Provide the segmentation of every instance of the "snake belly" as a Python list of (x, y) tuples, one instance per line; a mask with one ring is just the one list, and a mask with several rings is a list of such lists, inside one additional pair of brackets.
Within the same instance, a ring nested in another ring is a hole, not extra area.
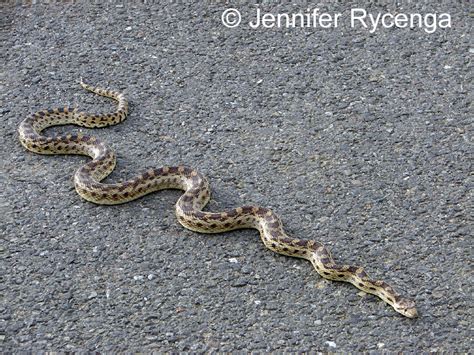
[(330, 280), (348, 282), (365, 292), (379, 297), (401, 314), (410, 318), (416, 317), (417, 313), (414, 301), (399, 295), (393, 288), (383, 281), (371, 279), (362, 267), (336, 264), (328, 249), (318, 241), (293, 238), (285, 233), (280, 219), (271, 209), (257, 206), (243, 206), (220, 212), (208, 212), (203, 210), (210, 198), (210, 190), (207, 178), (192, 168), (184, 166), (171, 166), (148, 169), (125, 182), (106, 184), (100, 182), (113, 171), (116, 161), (115, 153), (97, 138), (79, 133), (74, 133), (52, 136), (42, 134), (43, 130), (52, 126), (72, 124), (90, 128), (104, 127), (117, 124), (123, 121), (128, 113), (128, 102), (122, 93), (85, 84), (81, 79), (80, 84), (83, 88), (96, 94), (114, 99), (119, 103), (115, 112), (103, 114), (92, 114), (80, 111), (75, 108), (64, 107), (39, 111), (28, 116), (20, 125), (18, 130), (20, 143), (30, 151), (41, 154), (76, 154), (89, 156), (93, 159), (79, 168), (74, 175), (75, 189), (82, 198), (93, 203), (107, 205), (120, 204), (131, 201), (155, 191), (166, 189), (177, 189), (185, 191), (177, 202), (175, 211), (179, 223), (186, 228), (199, 233), (219, 233), (237, 229), (250, 228), (259, 230), (262, 241), (267, 248), (279, 254), (306, 259), (310, 261), (319, 275)]

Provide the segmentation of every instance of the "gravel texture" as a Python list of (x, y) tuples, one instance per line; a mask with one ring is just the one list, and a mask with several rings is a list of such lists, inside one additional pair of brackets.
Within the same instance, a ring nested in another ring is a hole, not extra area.
[[(41, 5), (1, 4), (2, 48), (0, 135), (3, 152), (1, 164), (0, 345), (1, 351), (48, 350), (272, 351), (469, 351), (472, 347), (472, 241), (469, 177), (472, 167), (472, 96), (469, 35), (472, 31), (467, 2), (449, 1), (437, 7), (429, 2), (409, 2), (405, 6), (365, 7), (371, 12), (449, 12), (453, 27), (429, 34), (421, 29), (380, 29), (374, 32), (344, 24), (337, 28), (252, 29), (247, 26), (229, 29), (220, 22), (226, 4), (195, 5), (167, 2), (152, 5), (90, 4)], [(308, 262), (273, 254), (262, 245), (255, 231), (237, 231), (221, 235), (200, 235), (183, 229), (174, 218), (173, 206), (180, 193), (176, 191), (161, 192), (121, 206), (105, 207), (83, 202), (75, 192), (70, 177), (87, 158), (70, 156), (40, 156), (25, 151), (18, 142), (16, 130), (23, 117), (36, 110), (70, 104), (92, 111), (107, 111), (114, 107), (108, 100), (84, 92), (77, 84), (81, 75), (87, 82), (125, 91), (131, 106), (129, 119), (117, 126), (92, 131), (117, 151), (118, 167), (107, 181), (123, 180), (145, 167), (184, 163), (207, 175), (214, 190), (209, 210), (254, 203), (275, 209), (292, 235), (324, 241), (339, 262), (364, 265), (373, 277), (386, 280), (400, 292), (416, 299), (420, 315), (416, 320), (405, 319), (375, 297), (362, 294), (351, 285), (327, 281), (318, 276)], [(320, 2), (317, 6), (326, 11), (346, 13), (357, 4)], [(264, 6), (267, 12), (297, 12), (307, 5)], [(248, 18), (256, 7), (237, 4), (242, 16)]]

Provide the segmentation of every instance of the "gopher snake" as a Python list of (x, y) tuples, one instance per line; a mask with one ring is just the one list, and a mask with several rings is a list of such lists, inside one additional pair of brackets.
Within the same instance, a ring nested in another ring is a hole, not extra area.
[(244, 206), (217, 213), (201, 211), (210, 199), (210, 190), (207, 178), (190, 167), (180, 166), (155, 168), (149, 169), (129, 180), (121, 183), (105, 184), (100, 182), (113, 171), (115, 164), (115, 154), (103, 143), (94, 137), (80, 133), (55, 136), (45, 136), (40, 133), (48, 127), (59, 125), (72, 124), (92, 128), (110, 126), (121, 122), (126, 118), (128, 111), (128, 104), (122, 93), (88, 85), (80, 81), (83, 88), (99, 95), (111, 98), (118, 102), (118, 108), (114, 113), (104, 114), (90, 114), (66, 107), (39, 111), (26, 118), (19, 126), (19, 138), (22, 145), (32, 152), (43, 154), (77, 154), (90, 156), (92, 160), (78, 169), (74, 176), (75, 189), (84, 199), (97, 204), (111, 205), (125, 203), (155, 191), (166, 189), (179, 189), (185, 191), (176, 204), (176, 215), (181, 225), (188, 229), (202, 233), (216, 233), (245, 228), (257, 229), (265, 246), (277, 253), (309, 260), (320, 275), (326, 279), (348, 282), (367, 293), (374, 294), (390, 305), (398, 312), (407, 317), (414, 318), (417, 314), (414, 301), (399, 296), (386, 282), (371, 280), (362, 267), (336, 264), (327, 248), (317, 241), (291, 238), (285, 234), (279, 217), (270, 209), (256, 206)]

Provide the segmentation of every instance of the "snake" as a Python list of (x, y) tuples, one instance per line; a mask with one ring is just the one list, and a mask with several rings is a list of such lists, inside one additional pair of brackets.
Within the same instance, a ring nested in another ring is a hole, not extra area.
[(96, 137), (77, 132), (43, 136), (42, 131), (53, 126), (72, 124), (88, 128), (97, 128), (110, 126), (122, 122), (128, 116), (128, 102), (123, 93), (99, 86), (94, 86), (84, 83), (81, 77), (80, 84), (84, 89), (101, 96), (107, 97), (117, 102), (116, 110), (111, 113), (92, 114), (81, 111), (76, 107), (65, 107), (41, 110), (27, 116), (20, 124), (18, 130), (18, 137), (22, 145), (29, 151), (40, 154), (71, 154), (88, 156), (92, 159), (77, 170), (73, 178), (75, 189), (82, 198), (93, 203), (103, 205), (113, 205), (125, 203), (159, 190), (175, 189), (184, 191), (175, 205), (175, 213), (180, 224), (189, 230), (200, 233), (219, 233), (239, 229), (258, 229), (263, 244), (273, 252), (310, 261), (317, 273), (325, 279), (348, 282), (366, 293), (377, 296), (389, 305), (397, 312), (409, 318), (414, 318), (418, 316), (414, 301), (399, 294), (384, 281), (371, 279), (363, 267), (337, 264), (326, 247), (318, 241), (295, 238), (285, 233), (280, 217), (269, 208), (252, 205), (246, 205), (219, 212), (211, 212), (203, 210), (210, 199), (210, 187), (207, 178), (196, 170), (184, 165), (149, 168), (125, 181), (114, 183), (101, 183), (113, 170), (116, 164), (116, 157), (114, 151)]

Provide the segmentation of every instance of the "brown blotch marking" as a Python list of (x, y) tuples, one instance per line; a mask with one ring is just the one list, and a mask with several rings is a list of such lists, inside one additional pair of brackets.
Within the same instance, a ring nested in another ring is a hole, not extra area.
[(391, 297), (387, 297), (387, 299), (390, 303), (394, 303), (394, 301)]
[(265, 214), (263, 217), (266, 222), (269, 223), (273, 223), (276, 219), (271, 215)]
[(211, 226), (209, 227), (214, 228), (218, 226), (214, 223), (213, 223), (209, 225)]
[(280, 235), (280, 232), (275, 230), (270, 230), (270, 232), (269, 232), (272, 238), (275, 239), (279, 239)]
[(196, 225), (197, 227), (201, 227), (204, 225), (200, 222), (197, 222)]
[(130, 180), (129, 180), (127, 181), (126, 181), (122, 183), (124, 187), (131, 187), (132, 185)]
[(267, 226), (270, 228), (275, 229), (280, 227), (281, 225), (279, 221), (273, 221), (275, 222), (271, 222), (267, 223)]
[(252, 206), (244, 206), (242, 207), (241, 208), (243, 213), (247, 214), (252, 213), (253, 213), (253, 211), (254, 207)]
[(323, 270), (323, 274), (326, 275), (330, 275), (330, 272), (324, 271)]
[(298, 240), (296, 244), (301, 247), (306, 247), (308, 243), (306, 240)]
[(205, 213), (201, 211), (195, 211), (194, 214), (195, 218), (203, 220), (207, 220), (207, 217)]
[(257, 208), (256, 213), (257, 214), (263, 216), (267, 214), (267, 212), (271, 212), (270, 213), (272, 212), (266, 208), (260, 207), (255, 207)]
[(329, 258), (325, 257), (326, 258), (322, 258), (321, 257), (320, 262), (324, 264), (328, 264), (330, 262)]
[(347, 271), (355, 274), (357, 273), (357, 270), (359, 270), (359, 267), (353, 266), (349, 266), (347, 269)]
[(322, 247), (323, 246), (319, 243), (315, 241), (309, 241), (308, 246), (310, 248), (315, 251), (316, 251)]
[(208, 215), (208, 218), (214, 220), (220, 220), (221, 218), (221, 214), (219, 213), (212, 213)]
[(124, 197), (128, 197), (129, 196), (129, 192), (124, 192), (123, 195)]
[(112, 199), (117, 200), (118, 199), (118, 195), (119, 194), (115, 193), (113, 194), (112, 195)]
[(189, 177), (190, 176), (192, 171), (194, 170), (186, 166), (181, 166), (182, 170), (182, 171), (179, 172)]
[(193, 196), (188, 194), (183, 194), (180, 199), (183, 202), (191, 202), (193, 200)]
[(233, 210), (228, 211), (227, 214), (228, 217), (233, 217), (237, 216), (238, 213), (237, 212), (234, 208)]
[(180, 206), (184, 213), (185, 212), (192, 212), (193, 210), (193, 206), (189, 203), (182, 203)]
[(369, 289), (374, 291), (377, 289), (375, 287), (371, 286), (367, 288), (369, 288)]
[(317, 251), (318, 255), (322, 258), (329, 258), (330, 256), (329, 252), (323, 247), (321, 247), (317, 249)]
[(231, 225), (231, 223), (225, 223), (224, 226), (226, 228), (230, 227)]

